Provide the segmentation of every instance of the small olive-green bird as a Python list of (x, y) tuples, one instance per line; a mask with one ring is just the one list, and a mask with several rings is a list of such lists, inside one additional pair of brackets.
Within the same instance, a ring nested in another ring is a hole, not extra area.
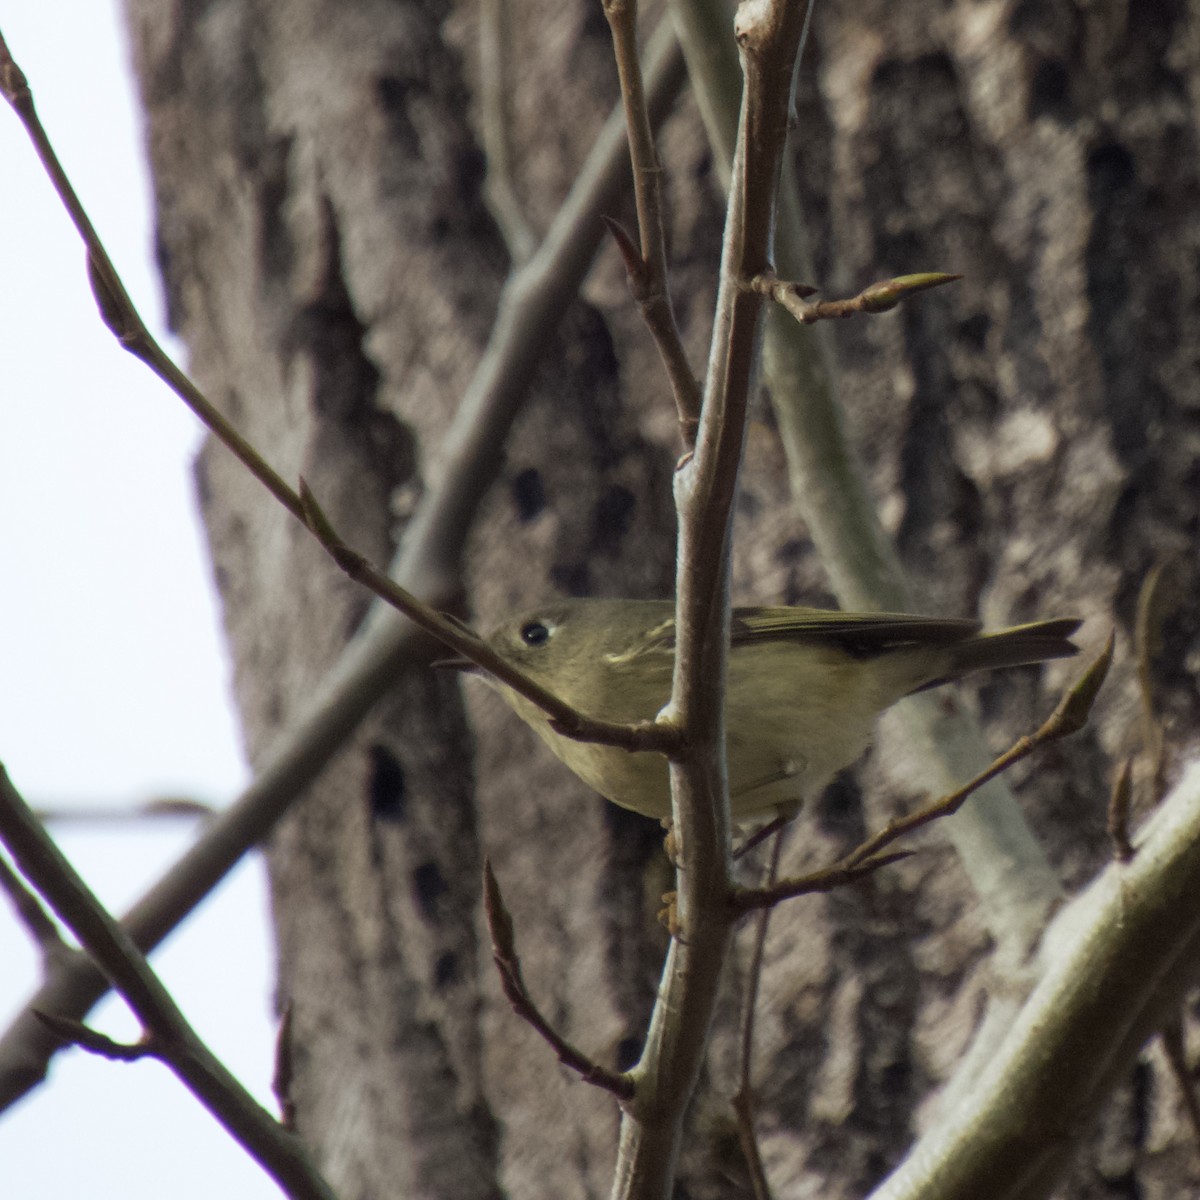
[[(977, 622), (896, 614), (853, 613), (798, 607), (746, 607), (733, 609), (726, 706), (727, 754), (732, 815), (736, 821), (792, 813), (864, 752), (876, 717), (901, 698), (979, 670), (1030, 664), (1078, 653), (1070, 638), (1081, 622), (1072, 618), (1042, 621), (983, 635)], [(669, 699), (676, 641), (673, 601), (567, 600), (552, 603), (502, 624), (486, 640), (500, 655), (585, 715), (622, 723), (653, 719)], [(614, 803), (656, 819), (671, 816), (667, 759), (657, 754), (580, 742), (558, 733), (538, 706), (492, 679), (488, 680), (575, 774)]]

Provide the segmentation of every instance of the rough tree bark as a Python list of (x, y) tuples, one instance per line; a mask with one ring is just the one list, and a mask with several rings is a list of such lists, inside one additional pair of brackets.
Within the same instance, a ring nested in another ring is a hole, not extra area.
[[(1180, 555), (1154, 683), (1176, 756), (1197, 742), (1200, 616), (1195, 564), (1200, 433), (1197, 171), (1200, 18), (1180, 0), (1118, 4), (868, 0), (819, 6), (798, 97), (796, 160), (822, 291), (832, 297), (910, 270), (959, 270), (965, 281), (892, 314), (832, 329), (839, 393), (882, 511), (927, 609), (1003, 622), (1072, 612), (1093, 619), (1084, 640), (1097, 644), (1110, 620), (1128, 637), (1140, 580), (1164, 552)], [(564, 1073), (500, 998), (479, 913), (480, 860), (490, 854), (513, 914), (529, 986), (561, 1029), (613, 1066), (632, 1060), (650, 1007), (665, 936), (653, 916), (667, 879), (658, 828), (589, 796), (495, 702), (437, 674), (414, 668), (273, 835), (268, 851), (279, 941), (279, 1004), (292, 1007), (299, 1126), (341, 1196), (554, 1197), (605, 1194), (615, 1147), (615, 1104)], [(482, 199), (475, 5), (441, 0), (128, 1), (157, 188), (159, 241), (172, 321), (187, 342), (193, 374), (286, 476), (304, 475), (342, 532), (377, 561), (388, 561), (438, 462), (438, 444), (485, 340), (508, 258)], [(987, 981), (988, 936), (969, 887), (936, 834), (917, 857), (852, 889), (787, 905), (772, 921), (755, 1061), (760, 1135), (777, 1195), (862, 1196), (906, 1152), (932, 1094), (969, 1040)], [(674, 424), (664, 383), (609, 251), (579, 301), (563, 314), (483, 506), (466, 566), (468, 610), (480, 623), (553, 594), (659, 596), (672, 586)], [(261, 757), (351, 636), (368, 602), (222, 450), (206, 448), (197, 474), (236, 665), (236, 689), (251, 760)], [(617, 95), (600, 1), (530, 2), (513, 12), (516, 179), (534, 229), (543, 230)], [(1089, 731), (1016, 776), (1018, 793), (1069, 888), (1087, 879), (1104, 858), (1103, 803), (1112, 757), (1136, 747), (1136, 691), (1127, 650)], [(1150, 1051), (1086, 1142), (1064, 1198), (1185, 1195), (1200, 1179), (1175, 1087)], [(747, 456), (735, 566), (739, 599), (826, 603), (828, 588), (795, 511), (780, 442), (765, 404)], [(699, 370), (711, 307), (723, 198), (694, 105), (685, 99), (663, 135), (672, 260), (684, 334)], [(785, 854), (789, 871), (825, 861), (914, 796), (895, 771), (903, 749), (884, 727), (868, 762), (802, 818)], [(734, 978), (683, 1164), (683, 1195), (749, 1195), (730, 1112)], [(1021, 671), (963, 689), (997, 745), (1031, 726), (1069, 670)]]

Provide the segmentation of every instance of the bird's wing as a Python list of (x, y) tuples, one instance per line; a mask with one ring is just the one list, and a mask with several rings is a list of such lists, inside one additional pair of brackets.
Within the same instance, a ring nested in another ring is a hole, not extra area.
[[(833, 642), (850, 653), (872, 654), (894, 646), (909, 645), (953, 645), (979, 632), (980, 622), (966, 619), (921, 617), (909, 614), (849, 613), (822, 608), (781, 607), (734, 607), (731, 624), (731, 644), (735, 646), (774, 641)], [(640, 655), (674, 649), (675, 627), (673, 619), (667, 619), (639, 640), (635, 654)]]
[(817, 642), (835, 642), (849, 652), (873, 653), (890, 647), (904, 645), (953, 645), (978, 632), (981, 627), (978, 622), (966, 619), (921, 617), (907, 614), (867, 613), (847, 613), (834, 610), (788, 607), (735, 608), (732, 615), (732, 643), (736, 645), (779, 640)]

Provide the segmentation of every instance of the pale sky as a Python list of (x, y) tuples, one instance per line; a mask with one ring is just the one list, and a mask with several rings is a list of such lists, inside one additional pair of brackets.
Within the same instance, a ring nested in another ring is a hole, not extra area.
[[(11, 110), (0, 105), (0, 567), (5, 583), (0, 601), (0, 759), (25, 797), (34, 805), (125, 807), (166, 792), (225, 804), (244, 779), (215, 604), (194, 508), (190, 463), (201, 436), (194, 418), (142, 366), (119, 349), (98, 319), (86, 282), (82, 247)], [(166, 1070), (154, 1062), (120, 1066), (73, 1051), (55, 1060), (50, 1083), (0, 1119), (0, 1191), (7, 1200), (237, 1196), (242, 1200), (278, 1196), (275, 1187)], [(153, 327), (162, 321), (141, 132), (116, 0), (0, 0), (0, 28), (29, 79), (42, 118), (134, 298)], [(268, 1105), (274, 1028), (270, 1007), (273, 968), (258, 861), (242, 868), (153, 960), (191, 1021), (236, 1074)], [(119, 912), (163, 870), (195, 833), (189, 821), (109, 825), (57, 824), (59, 843), (103, 900)], [(37, 957), (6, 903), (0, 901), (0, 1024), (21, 1006), (38, 979)], [(129, 1017), (111, 999), (91, 1018), (100, 1028), (127, 1039), (137, 1032)]]

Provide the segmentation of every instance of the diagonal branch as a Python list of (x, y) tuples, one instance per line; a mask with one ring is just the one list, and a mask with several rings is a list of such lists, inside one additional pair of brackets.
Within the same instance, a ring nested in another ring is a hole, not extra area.
[(630, 724), (591, 718), (579, 712), (541, 684), (522, 673), (484, 641), (456, 623), (429, 608), (342, 540), (302, 479), (299, 494), (304, 523), (341, 570), (421, 628), (540, 707), (550, 717), (556, 730), (578, 740), (620, 747), (630, 750), (650, 750), (669, 755), (678, 747), (678, 732), (662, 722), (646, 721)]
[(59, 161), (36, 112), (28, 84), (0, 36), (0, 89), (20, 118), (87, 249), (89, 279), (104, 321), (121, 346), (150, 368), (270, 493), (316, 537), (340, 568), (422, 629), (542, 708), (567, 736), (632, 749), (673, 750), (676, 740), (672, 730), (649, 723), (627, 727), (605, 721), (593, 721), (505, 661), (478, 638), (425, 603), (355, 552), (336, 532), (302, 482), (298, 492), (289, 485), (162, 349), (140, 316)]
[[(99, 903), (43, 829), (0, 766), (0, 836), (19, 869), (98, 964), (135, 1013), (153, 1043), (153, 1053), (167, 1065), (223, 1127), (274, 1179), (286, 1195), (304, 1200), (334, 1200), (333, 1193), (312, 1164), (302, 1143), (264, 1111), (201, 1041), (129, 937)], [(102, 1042), (73, 1028), (68, 1035), (96, 1049)], [(74, 1025), (51, 1012), (50, 1019), (59, 1033)]]
[(35, 894), (27, 888), (19, 876), (9, 865), (6, 859), (0, 856), (0, 888), (6, 895), (15, 914), (41, 952), (44, 961), (51, 960), (66, 951), (67, 947), (59, 932), (58, 928)]
[[(547, 337), (583, 281), (602, 237), (601, 214), (612, 208), (628, 181), (629, 165), (622, 114), (618, 109), (607, 121), (537, 253), (505, 285), (491, 337), (444, 442), (440, 461), (445, 464), (408, 528), (392, 577), (415, 595), (434, 602), (458, 591), (458, 562), (474, 514), (497, 462), (496, 447), (501, 444), (522, 400), (532, 368), (549, 342)], [(282, 733), (251, 783), (124, 917), (123, 924), (142, 951), (152, 949), (193, 910), (250, 848), (263, 839), (295, 798), (317, 776), (407, 664), (425, 653), (415, 628), (377, 604), (296, 723)], [(49, 1060), (59, 1047), (32, 1015), (36, 1008), (81, 1018), (108, 988), (104, 978), (83, 955), (74, 955), (54, 968), (0, 1040), (0, 1107), (10, 1104), (43, 1080)], [(683, 84), (682, 60), (672, 30), (665, 24), (650, 42), (645, 86), (652, 120), (662, 121)], [(0, 85), (13, 86), (11, 60), (0, 61)]]
[(1035, 1200), (1052, 1195), (1101, 1102), (1131, 1069), (1144, 1043), (1175, 1016), (1200, 974), (1200, 763), (1194, 761), (1136, 839), (1137, 853), (1128, 864), (1112, 862), (1090, 886), (1056, 915), (1042, 942), (1040, 979), (1009, 1031), (950, 1107), (943, 1108), (901, 1166), (871, 1196), (871, 1200)]

